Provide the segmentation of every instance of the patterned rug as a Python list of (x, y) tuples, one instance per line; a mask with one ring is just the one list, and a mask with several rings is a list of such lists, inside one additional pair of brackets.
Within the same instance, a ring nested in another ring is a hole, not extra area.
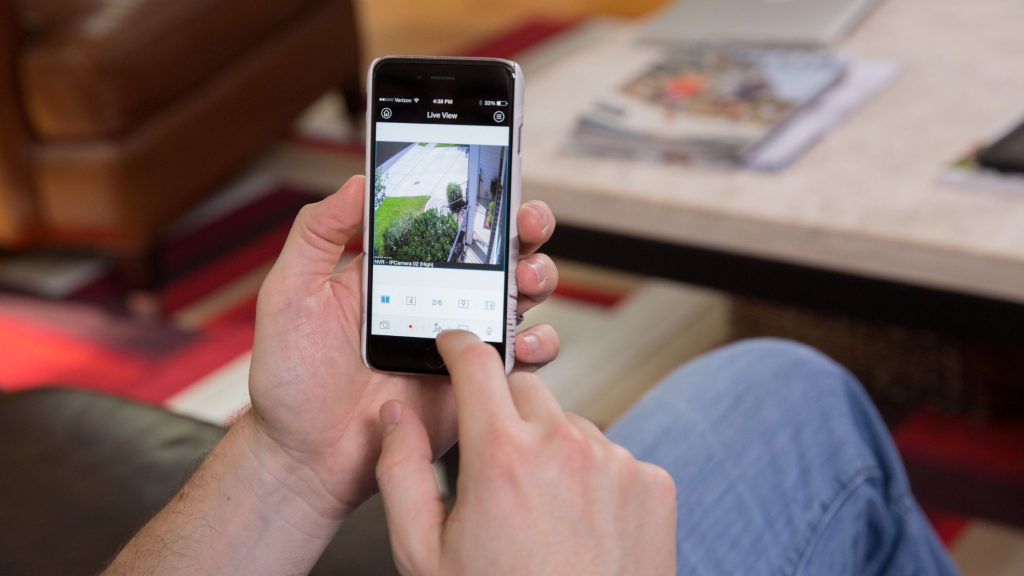
[[(301, 119), (294, 134), (215, 197), (182, 219), (163, 240), (157, 253), (164, 281), (158, 291), (163, 315), (147, 320), (124, 313), (125, 295), (104, 258), (50, 253), (0, 259), (0, 302), (0, 390), (11, 391), (54, 385), (87, 388), (160, 405), (213, 422), (224, 422), (249, 400), (246, 391), (257, 289), (276, 257), (298, 208), (329, 193), (349, 176), (363, 171), (362, 143), (357, 131), (340, 121), (342, 105), (335, 97), (325, 97)], [(560, 260), (561, 284), (552, 300), (529, 315), (529, 322), (548, 321), (558, 328), (564, 344), (561, 358), (542, 373), (563, 406), (607, 425), (649, 387), (687, 358), (729, 340), (729, 299), (720, 293)], [(934, 525), (966, 574), (1024, 574), (1024, 534), (1005, 523), (1024, 524), (1024, 424), (979, 424), (928, 412), (918, 412), (892, 421), (895, 437)], [(471, 52), (475, 55), (511, 56), (569, 30), (567, 22), (530, 24)], [(938, 511), (944, 509), (984, 515), (1001, 523)]]

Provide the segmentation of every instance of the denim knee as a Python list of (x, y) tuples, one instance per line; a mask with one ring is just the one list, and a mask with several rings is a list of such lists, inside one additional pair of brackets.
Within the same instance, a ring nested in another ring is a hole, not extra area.
[(793, 406), (813, 404), (829, 397), (852, 397), (860, 399), (863, 394), (859, 382), (842, 366), (821, 352), (805, 344), (777, 338), (753, 338), (732, 343), (709, 353), (683, 366), (663, 381), (661, 385), (669, 389), (664, 391), (670, 395), (683, 394), (756, 397), (767, 403), (783, 403)]
[(858, 381), (843, 367), (811, 347), (790, 341), (764, 338), (738, 342), (702, 356), (669, 375), (607, 431), (610, 438), (628, 448), (636, 457), (667, 469), (679, 485), (678, 498), (680, 569), (697, 572), (700, 566), (716, 566), (712, 573), (792, 573), (801, 565), (806, 573), (832, 573), (819, 560), (851, 557), (853, 546), (867, 538), (888, 543), (885, 551), (871, 543), (874, 556), (888, 556), (913, 537), (899, 539), (899, 531), (922, 527), (928, 537), (891, 438)]

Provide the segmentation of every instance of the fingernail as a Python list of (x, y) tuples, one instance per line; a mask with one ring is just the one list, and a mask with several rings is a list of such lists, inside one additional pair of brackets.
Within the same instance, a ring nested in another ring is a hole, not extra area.
[(535, 214), (541, 224), (541, 231), (546, 234), (549, 229), (550, 223), (547, 216), (546, 212), (542, 210), (536, 206), (532, 205), (528, 205), (529, 209)]
[(530, 357), (534, 357), (538, 351), (540, 344), (539, 339), (536, 335), (532, 334), (527, 334), (522, 336), (522, 340), (526, 346)]
[(389, 402), (382, 407), (380, 417), (382, 423), (384, 427), (384, 432), (387, 433), (396, 427), (401, 417), (401, 406), (393, 402)]
[(546, 278), (546, 267), (540, 262), (529, 259), (525, 261), (526, 266), (532, 271), (536, 278), (538, 285), (542, 285)]

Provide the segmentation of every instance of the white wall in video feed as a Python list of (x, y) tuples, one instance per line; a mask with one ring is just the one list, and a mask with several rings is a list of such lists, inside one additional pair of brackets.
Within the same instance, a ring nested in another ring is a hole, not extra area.
[(501, 342), (504, 318), (504, 260), (507, 247), (507, 201), (509, 128), (488, 126), (378, 123), (374, 164), (374, 216), (372, 242), (373, 274), (372, 333), (376, 335), (431, 337), (446, 328), (461, 328), (476, 332), (483, 340)]

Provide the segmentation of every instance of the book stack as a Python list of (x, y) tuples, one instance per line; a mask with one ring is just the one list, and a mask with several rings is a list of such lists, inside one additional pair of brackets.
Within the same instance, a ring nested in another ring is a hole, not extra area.
[(847, 72), (847, 61), (821, 51), (730, 46), (694, 46), (689, 48), (666, 50), (663, 57), (611, 91), (596, 97), (580, 116), (573, 144), (577, 151), (603, 155), (670, 161), (695, 161), (731, 165), (744, 165), (778, 131), (800, 111), (838, 83)]
[(615, 85), (592, 98), (579, 116), (574, 134), (567, 146), (570, 152), (668, 162), (688, 162), (767, 170), (784, 168), (896, 76), (896, 66), (891, 63), (848, 59), (834, 53), (829, 46), (849, 30), (876, 4), (875, 0), (796, 0), (785, 3), (752, 3), (741, 0), (688, 0), (671, 3), (650, 19), (635, 43), (631, 69), (607, 70)]

